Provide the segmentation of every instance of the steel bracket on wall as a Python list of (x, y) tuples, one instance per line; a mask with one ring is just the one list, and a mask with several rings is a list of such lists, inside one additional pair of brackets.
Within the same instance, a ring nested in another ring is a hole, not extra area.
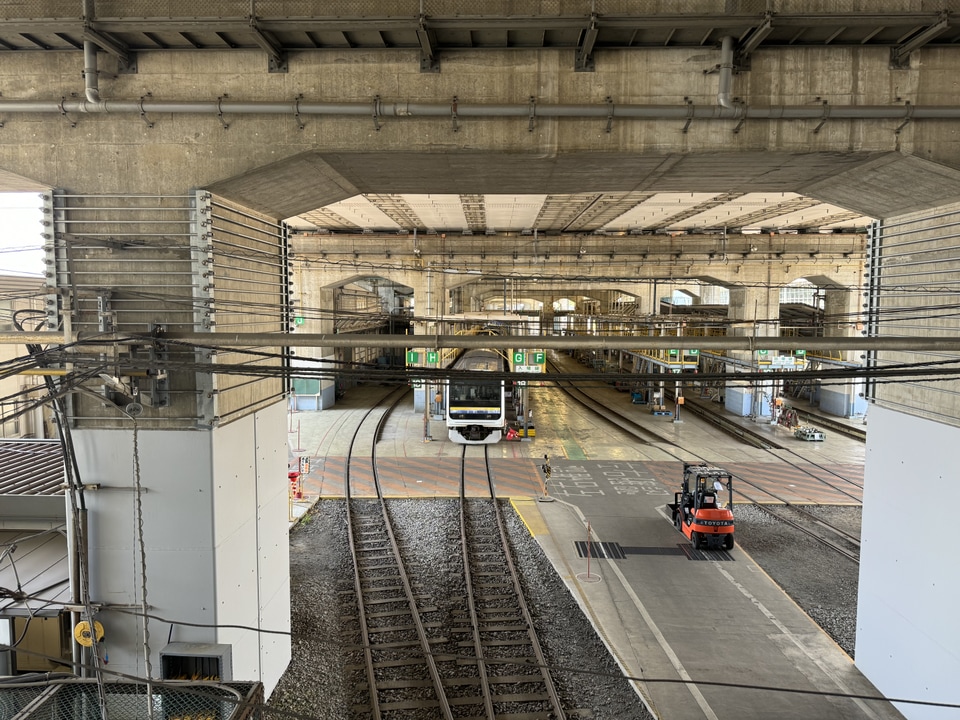
[(427, 27), (425, 15), (421, 14), (419, 25), (417, 31), (417, 36), (420, 46), (420, 69), (421, 73), (440, 73), (440, 61), (437, 52), (437, 43), (435, 34), (433, 30)]
[(136, 53), (131, 52), (124, 58), (118, 59), (117, 70), (118, 74), (122, 75), (129, 74), (137, 74), (138, 70), (137, 57)]
[(256, 16), (251, 15), (249, 18), (249, 26), (255, 43), (268, 54), (268, 72), (273, 73), (288, 73), (288, 63), (287, 56), (282, 47), (271, 34), (261, 29), (258, 20)]
[(950, 27), (948, 11), (942, 11), (936, 23), (927, 27), (908, 40), (890, 49), (890, 69), (908, 69), (910, 65), (910, 54), (931, 41)]
[[(169, 377), (166, 367), (169, 361), (166, 344), (160, 341), (156, 341), (146, 346), (148, 357), (148, 366), (147, 375), (148, 393), (140, 393), (144, 403), (152, 407), (170, 407), (170, 392)], [(153, 326), (153, 336), (157, 335), (163, 331), (163, 326)], [(133, 347), (132, 355), (136, 356), (137, 348)]]
[(591, 72), (595, 71), (595, 66), (593, 54), (594, 47), (598, 33), (596, 14), (592, 14), (588, 27), (583, 30), (580, 37), (576, 51), (575, 60), (575, 72)]
[(762, 23), (756, 27), (745, 37), (738, 44), (735, 52), (734, 61), (735, 72), (751, 70), (751, 55), (774, 29), (773, 21), (773, 17), (771, 13), (767, 13)]

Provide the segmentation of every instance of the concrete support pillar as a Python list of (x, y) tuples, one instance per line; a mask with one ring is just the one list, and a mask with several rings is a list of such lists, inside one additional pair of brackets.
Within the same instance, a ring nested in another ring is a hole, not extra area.
[(541, 333), (546, 334), (554, 334), (554, 329), (555, 312), (554, 307), (555, 297), (551, 294), (547, 294), (543, 296), (543, 303), (541, 315)]
[(443, 291), (442, 272), (431, 268), (427, 268), (422, 272), (417, 274), (410, 283), (414, 290), (414, 298), (415, 316), (420, 319), (415, 325), (415, 334), (436, 334), (438, 330), (438, 321), (442, 313), (443, 305)]
[[(825, 337), (843, 337), (859, 335), (860, 329), (860, 297), (857, 291), (845, 288), (826, 288), (824, 292), (823, 333)], [(819, 407), (824, 412), (843, 417), (863, 417), (866, 413), (868, 404), (863, 396), (864, 392), (863, 381), (857, 381), (844, 385), (828, 385), (820, 387), (819, 398)], [(836, 355), (844, 362), (860, 362), (860, 352), (837, 351)]]
[[(779, 289), (763, 287), (736, 287), (730, 289), (728, 317), (736, 323), (727, 330), (733, 336), (775, 337), (779, 335)], [(725, 406), (728, 411), (744, 416), (751, 416), (761, 420), (771, 418), (775, 391), (774, 382), (746, 382), (732, 381), (727, 383), (725, 394)], [(728, 373), (759, 366), (764, 357), (761, 353), (729, 352), (728, 356), (738, 361), (727, 366)], [(758, 351), (765, 350), (758, 346)]]
[(729, 292), (730, 296), (727, 317), (738, 324), (732, 326), (730, 330), (732, 335), (745, 336), (749, 335), (774, 337), (779, 336), (779, 288), (753, 287), (732, 287)]
[[(824, 288), (823, 333), (824, 337), (846, 337), (859, 335), (861, 328), (861, 316), (860, 312), (861, 298), (857, 290), (850, 288)], [(848, 360), (852, 359), (848, 350), (843, 359)]]
[[(268, 355), (253, 359), (239, 351), (195, 350), (146, 340), (139, 346), (118, 347), (109, 361), (119, 383), (87, 382), (87, 392), (73, 396), (68, 411), (87, 516), (88, 577), (91, 603), (105, 606), (95, 617), (107, 630), (111, 671), (161, 678), (160, 652), (170, 642), (224, 644), (233, 664), (229, 680), (262, 680), (269, 696), (292, 656), (289, 636), (215, 627), (228, 625), (290, 630), (286, 395), (282, 379), (254, 380), (225, 372), (235, 362), (282, 368), (285, 358), (279, 348), (257, 348)], [(281, 332), (291, 323), (285, 229), (274, 220), (205, 192), (182, 192), (164, 196), (84, 194), (74, 191), (51, 193), (55, 236), (47, 249), (51, 288), (59, 300), (48, 305), (50, 326), (148, 333), (153, 327), (209, 333), (209, 345), (215, 348), (217, 331)], [(160, 371), (146, 379), (123, 375), (135, 352)], [(78, 236), (118, 236), (118, 242), (67, 245)], [(175, 619), (176, 623), (149, 620), (121, 609)], [(181, 362), (199, 363), (189, 371), (176, 369)], [(143, 650), (149, 630), (149, 655)]]
[(610, 315), (616, 313), (616, 300), (619, 296), (619, 292), (608, 290), (604, 290), (595, 293), (599, 301), (599, 315)]
[(477, 283), (472, 283), (463, 287), (463, 291), (461, 300), (464, 311), (471, 312), (481, 312), (483, 309), (483, 301), (478, 292), (480, 288)]
[[(96, 617), (104, 625), (109, 644), (109, 670), (141, 677), (148, 675), (143, 650), (145, 621), (149, 632), (152, 678), (161, 678), (160, 653), (169, 643), (207, 643), (229, 645), (233, 680), (262, 680), (269, 695), (292, 657), (290, 637), (236, 629), (215, 629), (216, 625), (239, 625), (284, 630), (290, 629), (290, 608), (286, 410), (282, 402), (213, 430), (150, 431), (128, 422), (126, 429), (84, 429), (73, 432), (81, 481), (99, 484), (100, 490), (84, 492), (87, 510), (90, 592), (93, 602), (108, 605)], [(112, 609), (110, 605), (137, 613), (146, 601), (149, 614), (212, 627), (197, 627), (163, 622)], [(141, 545), (145, 556), (146, 574), (140, 572)], [(142, 488), (137, 507), (137, 482)]]
[[(333, 334), (335, 329), (335, 288), (315, 287), (304, 279), (299, 272), (295, 272), (295, 279), (301, 279), (295, 285), (297, 304), (304, 314), (294, 317), (303, 317), (302, 324), (294, 326), (306, 333)], [(322, 378), (307, 382), (295, 379), (293, 385), (293, 393), (290, 400), (294, 410), (319, 410), (334, 406), (336, 399), (336, 381), (332, 378)], [(333, 367), (333, 361), (337, 360), (335, 347), (296, 347), (291, 361), (292, 367)]]
[(635, 315), (642, 316), (650, 315), (656, 312), (656, 305), (654, 304), (651, 292), (652, 286), (652, 282), (641, 284), (637, 283), (634, 293), (635, 311)]
[[(421, 319), (413, 324), (413, 331), (415, 335), (424, 335), (437, 334), (441, 331), (439, 322), (441, 302), (439, 294), (441, 290), (441, 272), (429, 268), (412, 276), (409, 284), (413, 287), (414, 295), (414, 316)], [(414, 412), (425, 413), (428, 407), (428, 389), (424, 383), (414, 387)], [(415, 339), (411, 343), (411, 349), (426, 350), (422, 347), (419, 347)], [(425, 425), (424, 438), (428, 437), (429, 433)], [(424, 366), (425, 362), (422, 356), (418, 364)]]

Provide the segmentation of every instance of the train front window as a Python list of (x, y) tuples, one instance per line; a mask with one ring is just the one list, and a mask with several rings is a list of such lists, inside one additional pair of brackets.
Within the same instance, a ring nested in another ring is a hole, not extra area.
[(502, 382), (469, 382), (451, 383), (449, 397), (449, 419), (454, 420), (468, 421), (499, 420), (502, 416)]
[(474, 406), (499, 405), (501, 392), (501, 382), (472, 382), (470, 383), (455, 383), (450, 385), (450, 400), (451, 406), (456, 405)]

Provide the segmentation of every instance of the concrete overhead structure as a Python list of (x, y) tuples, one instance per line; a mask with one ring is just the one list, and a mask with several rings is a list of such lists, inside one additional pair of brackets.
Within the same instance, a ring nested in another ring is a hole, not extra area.
[[(874, 335), (956, 335), (950, 307), (960, 261), (951, 223), (960, 213), (960, 108), (953, 82), (960, 74), (960, 52), (940, 38), (951, 22), (919, 2), (877, 2), (876, 16), (821, 14), (815, 23), (792, 2), (735, 4), (705, 1), (684, 15), (637, 15), (630, 4), (611, 3), (606, 25), (601, 6), (593, 40), (506, 49), (481, 38), (507, 36), (512, 21), (525, 33), (541, 2), (516, 3), (515, 17), (492, 18), (475, 45), (450, 49), (454, 11), (438, 11), (441, 43), (398, 47), (371, 49), (358, 40), (333, 48), (323, 33), (341, 26), (317, 21), (312, 43), (293, 47), (294, 20), (230, 24), (238, 48), (181, 49), (227, 17), (245, 18), (230, 2), (209, 6), (210, 20), (139, 20), (159, 42), (133, 49), (136, 3), (111, 2), (97, 18), (56, 20), (62, 3), (36, 0), (23, 12), (34, 20), (0, 20), (0, 89), (0, 188), (42, 192), (49, 219), (50, 324), (76, 332), (104, 329), (149, 333), (157, 326), (209, 334), (211, 347), (223, 332), (282, 332), (289, 327), (288, 229), (281, 221), (359, 194), (540, 194), (690, 192), (718, 193), (791, 192), (880, 219), (869, 253), (866, 330)], [(157, 401), (135, 416), (125, 399), (77, 400), (74, 413), (83, 481), (129, 487), (135, 437), (139, 439), (145, 510), (142, 532), (131, 516), (129, 493), (89, 494), (94, 600), (127, 605), (141, 603), (141, 578), (129, 578), (130, 557), (142, 543), (146, 549), (149, 602), (156, 615), (202, 624), (289, 628), (287, 579), (272, 571), (286, 565), (284, 388), (279, 381), (220, 376), (184, 365), (170, 374), (168, 386), (142, 386)], [(952, 495), (951, 448), (960, 433), (956, 382), (871, 386), (857, 664), (889, 696), (947, 701), (960, 667), (950, 639), (958, 636), (956, 566), (925, 575), (909, 537), (944, 548), (953, 540), (951, 528), (931, 523), (925, 499)], [(514, 261), (500, 246), (478, 259), (476, 236), (456, 236), (444, 248), (420, 252), (421, 267), (387, 268), (381, 245), (376, 268), (324, 267), (325, 279), (314, 284), (293, 264), (305, 304), (329, 308), (334, 286), (373, 274), (409, 286), (428, 317), (439, 314), (436, 280), (453, 254), (465, 271)], [(708, 256), (672, 258), (663, 276), (639, 255), (669, 250), (672, 237), (589, 237), (597, 256), (631, 254), (646, 277), (710, 278), (733, 287), (734, 313), (775, 312), (768, 292), (757, 296)], [(177, 627), (175, 640), (232, 643), (235, 679), (262, 679), (270, 692), (289, 659), (290, 643), (247, 631)], [(743, 261), (744, 272), (826, 278), (823, 284), (858, 285), (809, 254), (784, 274), (787, 258), (810, 238), (788, 235), (786, 252)], [(144, 676), (139, 621), (106, 609), (112, 669)], [(613, 41), (614, 17), (632, 17), (632, 26), (680, 27), (678, 45)], [(158, 346), (145, 340), (138, 352), (167, 351), (157, 365), (242, 358), (231, 353)], [(401, 262), (413, 262), (414, 238), (400, 235), (390, 242)], [(835, 47), (820, 30), (832, 26), (864, 29)], [(559, 280), (589, 283), (603, 275), (564, 269)], [(726, 73), (722, 37), (734, 37), (734, 72)], [(542, 252), (560, 253), (571, 238), (545, 238)], [(910, 718), (945, 717), (927, 708), (903, 707)], [(902, 21), (914, 29), (887, 40), (885, 27)], [(189, 604), (169, 592), (177, 584), (194, 588)], [(343, 243), (329, 237), (316, 249), (343, 252)], [(37, 52), (18, 51), (25, 35), (36, 39)], [(39, 52), (64, 40), (80, 32), (61, 52)], [(104, 357), (105, 369), (122, 360), (123, 348)], [(885, 352), (869, 359), (881, 366), (898, 358)], [(107, 51), (87, 54), (86, 82), (83, 41)], [(569, 11), (590, 29), (590, 11)], [(849, 294), (829, 303), (856, 308)], [(262, 359), (263, 368), (280, 367), (284, 360)], [(256, 581), (256, 598), (240, 592)], [(385, 15), (408, 13), (389, 3)], [(570, 25), (561, 12), (550, 23)]]

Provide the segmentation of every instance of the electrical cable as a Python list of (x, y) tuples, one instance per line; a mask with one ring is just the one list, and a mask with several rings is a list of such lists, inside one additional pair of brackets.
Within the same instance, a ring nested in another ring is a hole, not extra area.
[[(960, 707), (960, 703), (955, 703), (903, 698), (893, 698), (877, 695), (811, 689), (698, 679), (637, 677), (629, 675), (555, 664), (542, 665), (525, 659), (509, 658), (478, 658), (467, 655), (454, 655), (455, 659), (469, 663), (484, 662), (490, 665), (509, 665), (544, 668), (553, 673), (565, 673), (613, 679), (621, 679), (633, 682), (649, 684), (669, 684), (720, 687), (726, 688), (855, 700), (872, 701), (954, 709)], [(189, 686), (173, 681), (153, 680), (151, 685), (183, 692), (213, 700), (232, 702), (222, 696), (195, 690)], [(316, 716), (305, 715), (272, 707), (266, 704), (256, 704), (257, 708), (265, 712), (306, 720), (315, 720)], [(103, 673), (125, 680), (146, 684), (148, 679), (109, 669), (102, 669)], [(24, 654), (63, 663), (62, 659), (36, 652), (20, 650)], [(40, 684), (76, 684), (76, 680), (67, 678), (44, 681)], [(13, 650), (9, 645), (0, 644), (0, 651)], [(450, 659), (450, 654), (441, 654), (443, 658)], [(195, 683), (202, 687), (205, 683)]]
[[(62, 402), (66, 379), (57, 384), (51, 376), (46, 376), (45, 381), (53, 408), (64, 457), (64, 473), (67, 484), (67, 494), (70, 505), (73, 535), (79, 548), (84, 548), (88, 545), (80, 515), (86, 511), (82, 483), (66, 412)], [(84, 608), (89, 629), (95, 628), (95, 621), (89, 589), (89, 569), (86, 554), (78, 548), (79, 581), (79, 598)], [(98, 698), (103, 719), (107, 719), (107, 697), (102, 674), (99, 670), (101, 663), (97, 643), (97, 632), (90, 632), (94, 672), (98, 688)], [(39, 345), (27, 344), (27, 350), (32, 355), (43, 356), (44, 352)], [(21, 332), (22, 326), (17, 319), (14, 323)]]
[(251, 626), (235, 624), (218, 624), (196, 623), (169, 619), (157, 615), (125, 608), (116, 608), (105, 606), (104, 610), (148, 618), (176, 626), (194, 627), (220, 629), (234, 629), (247, 630), (264, 634), (291, 636), (294, 634), (290, 631), (272, 630)]

